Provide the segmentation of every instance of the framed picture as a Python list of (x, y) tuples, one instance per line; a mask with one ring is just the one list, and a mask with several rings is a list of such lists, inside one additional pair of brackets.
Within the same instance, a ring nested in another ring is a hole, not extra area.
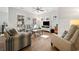
[(30, 17), (27, 17), (28, 20), (31, 20)]
[(57, 16), (53, 16), (53, 20), (56, 20), (57, 18)]
[(49, 18), (46, 18), (46, 20), (49, 20)]
[(43, 21), (43, 18), (41, 18), (41, 21)]
[(24, 17), (23, 15), (17, 15), (17, 25), (18, 31), (24, 31), (25, 29)]
[(33, 25), (37, 24), (36, 23), (36, 18), (33, 18)]

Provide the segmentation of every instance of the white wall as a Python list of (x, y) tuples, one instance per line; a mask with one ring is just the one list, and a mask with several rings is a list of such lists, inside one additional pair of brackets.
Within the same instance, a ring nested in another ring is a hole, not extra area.
[(72, 20), (79, 19), (79, 8), (73, 7), (63, 7), (59, 8), (59, 12), (58, 10), (59, 14), (59, 36), (63, 35), (62, 34), (65, 30), (69, 30), (70, 26), (70, 20)]
[[(17, 8), (9, 7), (9, 26), (11, 27), (15, 27), (16, 29), (17, 21), (17, 15), (23, 15), (24, 16), (25, 24), (32, 24), (32, 20), (33, 15), (23, 10)], [(30, 20), (28, 20), (27, 17), (30, 17), (32, 19)]]
[[(48, 18), (50, 19), (48, 20), (47, 21), (50, 21), (50, 28), (54, 28), (52, 27), (56, 26), (56, 23), (57, 25), (59, 20), (58, 19), (58, 8), (56, 10), (46, 13), (39, 15), (35, 16), (39, 18), (36, 19), (38, 19), (37, 22), (37, 24), (40, 24), (40, 26), (43, 26), (43, 22), (44, 20), (45, 22), (47, 17)], [(53, 16), (57, 16), (57, 18), (54, 20), (53, 21)], [(43, 20), (40, 19), (43, 18)]]
[(3, 22), (9, 23), (8, 22), (8, 7), (0, 7), (0, 32), (2, 27)]

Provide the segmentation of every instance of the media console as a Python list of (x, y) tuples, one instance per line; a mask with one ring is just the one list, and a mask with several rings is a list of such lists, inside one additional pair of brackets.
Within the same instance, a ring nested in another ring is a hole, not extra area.
[(50, 32), (50, 28), (42, 28), (42, 30)]

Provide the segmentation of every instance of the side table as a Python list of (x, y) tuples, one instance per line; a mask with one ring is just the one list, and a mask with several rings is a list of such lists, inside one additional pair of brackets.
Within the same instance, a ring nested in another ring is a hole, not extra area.
[(0, 51), (5, 51), (6, 49), (6, 38), (4, 36), (0, 36)]

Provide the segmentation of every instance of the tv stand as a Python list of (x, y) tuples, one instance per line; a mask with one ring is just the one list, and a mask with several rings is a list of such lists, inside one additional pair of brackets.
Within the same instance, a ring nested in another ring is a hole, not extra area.
[(42, 29), (46, 31), (50, 32), (50, 27), (48, 26), (42, 26)]
[(42, 28), (49, 28), (49, 26), (42, 26)]

